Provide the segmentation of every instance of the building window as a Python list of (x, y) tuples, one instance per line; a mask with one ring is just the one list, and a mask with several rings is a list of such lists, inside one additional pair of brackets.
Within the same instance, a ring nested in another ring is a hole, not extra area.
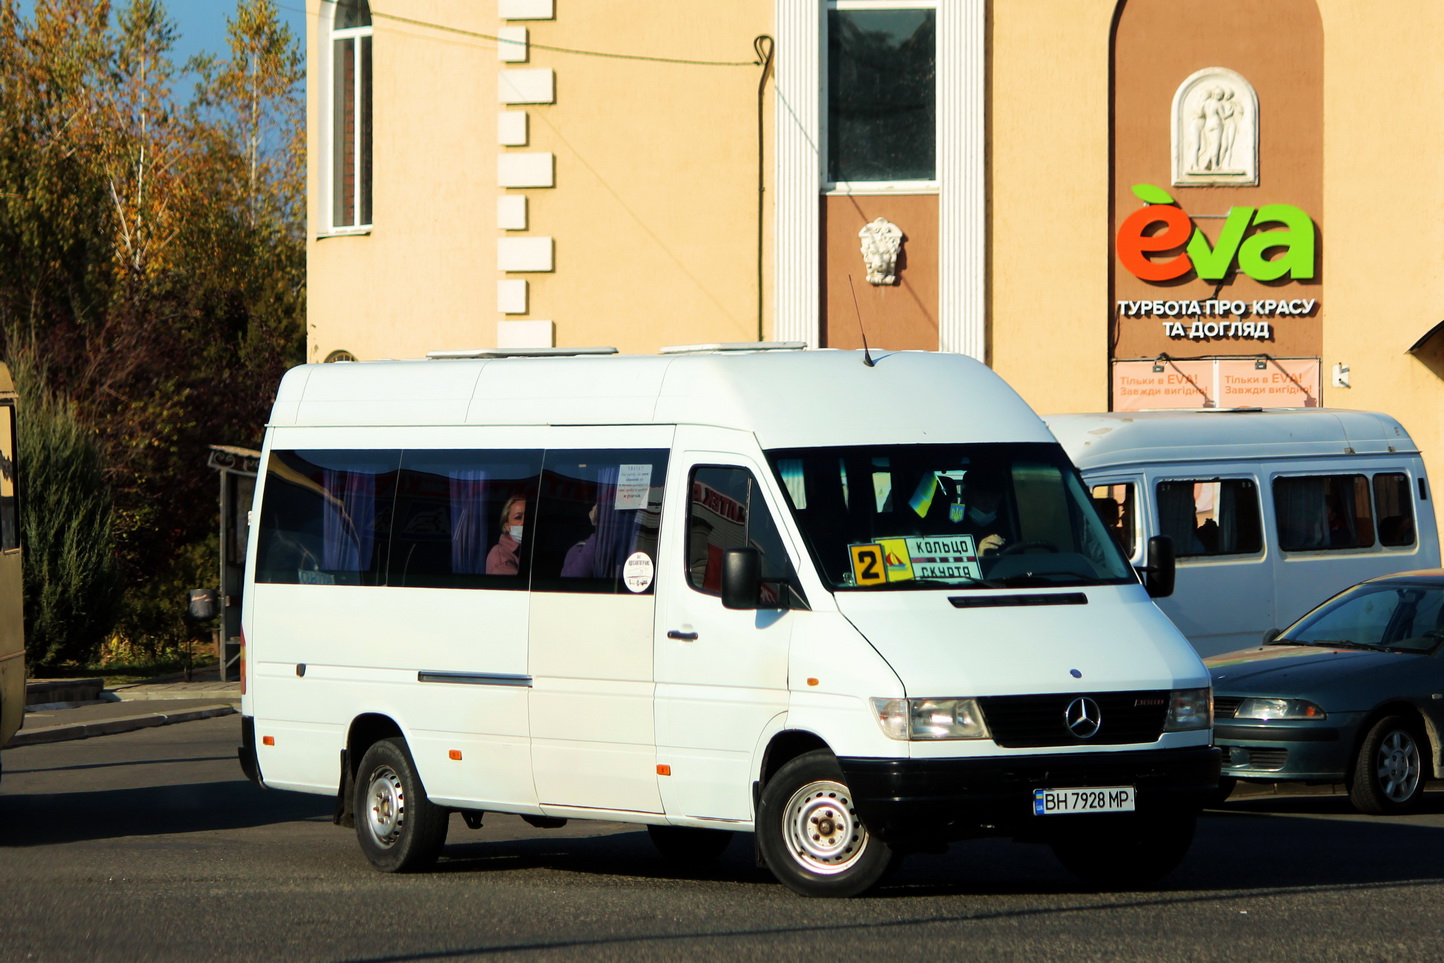
[(912, 188), (936, 186), (936, 131), (937, 127), (936, 12), (934, 4), (880, 0), (834, 0), (829, 5), (827, 23), (826, 152), (828, 188), (836, 190), (875, 189), (884, 184)]
[(337, 0), (334, 7), (330, 48), (331, 66), (329, 143), (330, 199), (330, 228), (340, 230), (366, 227), (372, 223), (372, 30), (369, 4), (364, 0)]

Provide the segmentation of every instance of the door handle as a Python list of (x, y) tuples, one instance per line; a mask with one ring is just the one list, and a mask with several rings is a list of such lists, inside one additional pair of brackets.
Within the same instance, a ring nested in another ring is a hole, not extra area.
[(667, 637), (671, 639), (690, 642), (698, 639), (698, 633), (695, 631), (683, 631), (674, 629), (667, 632)]

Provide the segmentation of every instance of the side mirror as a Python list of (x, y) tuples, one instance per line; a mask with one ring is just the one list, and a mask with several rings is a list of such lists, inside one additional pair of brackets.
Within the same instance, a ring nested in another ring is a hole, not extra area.
[(1264, 633), (1262, 639), (1262, 644), (1267, 645), (1281, 636), (1282, 630), (1278, 628), (1271, 628)]
[(1173, 594), (1176, 574), (1173, 540), (1170, 536), (1151, 536), (1147, 543), (1146, 564), (1138, 569), (1144, 576), (1144, 584), (1150, 598), (1165, 598)]
[(215, 618), (219, 613), (219, 602), (216, 590), (212, 589), (190, 589), (187, 617), (193, 621), (204, 622)]
[(722, 602), (725, 608), (746, 610), (759, 608), (761, 584), (761, 556), (756, 548), (732, 548), (724, 551), (722, 559)]

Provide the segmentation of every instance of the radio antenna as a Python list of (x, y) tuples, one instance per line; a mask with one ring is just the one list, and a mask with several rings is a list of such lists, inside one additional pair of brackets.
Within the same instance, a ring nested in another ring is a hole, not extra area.
[(849, 273), (848, 277), (850, 290), (854, 304), (855, 314), (858, 320), (860, 333), (864, 350), (864, 364), (870, 367), (875, 366), (875, 362), (871, 359), (869, 350), (857, 300), (852, 275)]

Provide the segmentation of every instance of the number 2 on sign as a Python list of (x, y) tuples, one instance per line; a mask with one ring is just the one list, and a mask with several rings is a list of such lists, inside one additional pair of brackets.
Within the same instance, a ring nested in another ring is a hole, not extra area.
[(887, 579), (883, 548), (877, 544), (850, 545), (855, 582), (859, 585), (872, 585), (885, 583)]

